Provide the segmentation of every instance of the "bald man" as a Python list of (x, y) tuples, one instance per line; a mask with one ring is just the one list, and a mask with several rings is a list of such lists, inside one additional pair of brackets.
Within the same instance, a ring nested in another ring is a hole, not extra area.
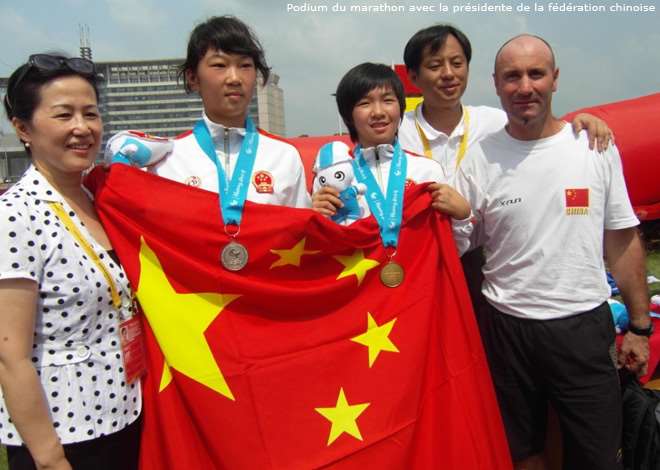
[[(472, 56), (472, 46), (469, 39), (461, 30), (450, 24), (436, 24), (416, 32), (406, 44), (403, 57), (410, 80), (419, 88), (424, 100), (413, 110), (406, 112), (402, 120), (398, 136), (402, 148), (433, 159), (441, 165), (446, 178), (452, 184), (468, 149), (490, 134), (501, 130), (506, 122), (506, 114), (502, 110), (486, 106), (471, 106), (462, 104), (462, 97), (468, 85), (470, 63)], [(461, 258), (473, 305), (477, 315), (482, 309), (484, 301), (481, 293), (483, 257), (482, 250), (476, 249), (467, 253)], [(589, 114), (579, 113), (571, 123), (576, 133), (585, 128), (588, 132), (592, 146), (597, 141), (599, 150), (606, 149), (610, 138), (610, 131), (605, 122)]]
[[(621, 468), (621, 402), (617, 364), (637, 373), (645, 373), (648, 359), (648, 337), (652, 331), (648, 312), (643, 249), (635, 228), (638, 223), (628, 198), (618, 152), (614, 146), (595, 156), (583, 131), (576, 137), (567, 124), (553, 116), (551, 105), (559, 74), (551, 48), (542, 38), (524, 34), (506, 42), (495, 59), (494, 83), (507, 117), (506, 126), (469, 149), (462, 167), (471, 186), (458, 187), (472, 205), (483, 240), (485, 256), (483, 292), (488, 304), (481, 316), (483, 337), (516, 470), (546, 468), (540, 455), (544, 446), (548, 400), (552, 402), (559, 415), (563, 438), (564, 470), (597, 470)], [(626, 334), (618, 358), (615, 348), (615, 332), (607, 299), (610, 293), (604, 274), (603, 253), (621, 290), (631, 318), (632, 329)]]

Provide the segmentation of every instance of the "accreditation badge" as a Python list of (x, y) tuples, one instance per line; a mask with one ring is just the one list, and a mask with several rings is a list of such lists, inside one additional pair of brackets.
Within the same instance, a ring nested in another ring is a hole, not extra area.
[(122, 352), (126, 382), (130, 384), (137, 380), (146, 373), (146, 360), (143, 339), (143, 335), (141, 323), (137, 315), (135, 315), (130, 318), (121, 322), (119, 326), (120, 340), (120, 344)]

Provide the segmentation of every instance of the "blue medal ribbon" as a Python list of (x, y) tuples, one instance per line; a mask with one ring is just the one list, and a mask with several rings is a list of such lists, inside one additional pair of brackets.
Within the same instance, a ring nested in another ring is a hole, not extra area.
[[(397, 247), (402, 218), (404, 189), (407, 170), (407, 161), (397, 140), (394, 144), (394, 152), (390, 168), (388, 180), (387, 196), (385, 197), (367, 164), (363, 156), (360, 144), (354, 150), (354, 158), (352, 162), (355, 174), (359, 182), (364, 183), (367, 189), (366, 197), (369, 208), (379, 224), (381, 238), (385, 247)], [(377, 147), (373, 150), (377, 152)]]
[(226, 172), (218, 160), (212, 138), (206, 124), (203, 119), (198, 121), (194, 126), (193, 133), (199, 146), (214, 164), (217, 171), (219, 193), (219, 202), (224, 224), (227, 225), (231, 224), (239, 226), (241, 221), (244, 206), (249, 186), (259, 141), (259, 134), (252, 120), (249, 116), (246, 120), (246, 134), (243, 140), (231, 181), (228, 181)]

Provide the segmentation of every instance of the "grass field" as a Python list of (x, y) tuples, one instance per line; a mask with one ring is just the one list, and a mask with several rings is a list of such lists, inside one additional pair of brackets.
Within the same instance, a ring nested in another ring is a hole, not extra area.
[[(660, 279), (660, 251), (656, 251), (655, 253), (649, 253), (646, 264), (648, 268), (648, 273), (653, 275), (659, 279)], [(649, 284), (649, 297), (655, 295), (660, 295), (660, 282), (656, 282), (655, 284)]]
[[(660, 280), (660, 250), (652, 253), (647, 254), (647, 271), (649, 275), (651, 274)], [(660, 283), (649, 284), (649, 291), (650, 295), (660, 295)]]
[[(654, 222), (642, 224), (642, 232), (646, 242), (647, 256), (647, 272), (660, 280), (660, 221), (656, 221)], [(649, 292), (650, 296), (655, 295), (660, 295), (660, 283), (649, 284)]]
[[(650, 251), (647, 255), (647, 271), (649, 275), (654, 275), (655, 277), (660, 279), (660, 246), (651, 245), (651, 248), (655, 251)], [(0, 470), (7, 470), (5, 450), (1, 445), (0, 448)], [(660, 283), (649, 284), (650, 295), (660, 295)]]

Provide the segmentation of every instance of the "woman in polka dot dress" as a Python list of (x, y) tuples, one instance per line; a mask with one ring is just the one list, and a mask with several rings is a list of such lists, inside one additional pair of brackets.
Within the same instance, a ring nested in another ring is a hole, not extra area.
[(132, 316), (130, 286), (96, 214), (91, 197), (81, 185), (82, 173), (91, 166), (100, 147), (102, 126), (93, 63), (84, 59), (37, 53), (11, 75), (4, 101), (5, 110), (33, 163), (20, 180), (0, 198), (0, 396), (0, 441), (7, 446), (10, 469), (137, 469), (141, 404), (139, 383), (126, 383), (118, 325)]

